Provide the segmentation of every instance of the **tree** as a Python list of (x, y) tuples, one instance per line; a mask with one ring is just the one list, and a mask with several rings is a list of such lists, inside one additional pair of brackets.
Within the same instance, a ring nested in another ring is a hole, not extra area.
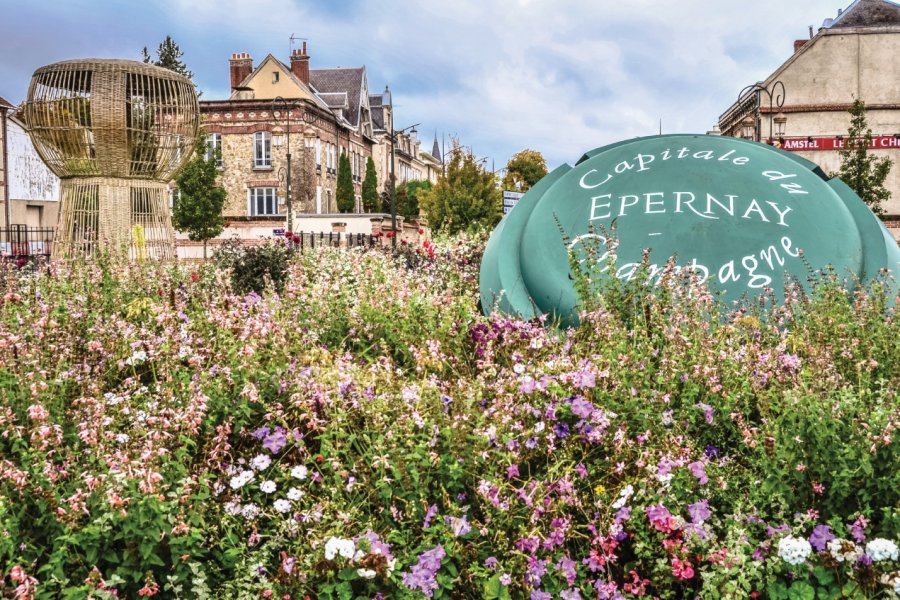
[(496, 188), (494, 175), (481, 169), (471, 154), (465, 154), (457, 149), (453, 153), (445, 174), (431, 190), (422, 191), (419, 196), (420, 209), (427, 217), (432, 228), (443, 230), (451, 234), (477, 227), (492, 227), (501, 219), (501, 192)]
[(398, 213), (402, 214), (408, 221), (419, 216), (420, 212), (420, 202), (419, 200), (423, 193), (433, 188), (432, 182), (425, 180), (413, 180), (405, 183), (403, 187), (405, 192), (405, 199), (401, 205), (400, 198), (398, 194)]
[(857, 97), (849, 110), (851, 121), (844, 147), (839, 151), (841, 162), (840, 171), (831, 175), (840, 177), (870, 208), (877, 215), (882, 217), (885, 213), (882, 204), (890, 198), (891, 194), (884, 184), (892, 166), (892, 161), (886, 157), (877, 157), (868, 155), (872, 140), (872, 132), (867, 123), (865, 103)]
[(143, 62), (156, 65), (170, 70), (180, 74), (191, 80), (193, 79), (193, 74), (181, 60), (183, 52), (175, 41), (170, 36), (166, 36), (165, 40), (159, 45), (156, 51), (157, 60), (152, 60), (147, 47), (145, 46), (142, 51), (143, 57)]
[(379, 200), (377, 189), (377, 176), (374, 162), (370, 155), (367, 160), (366, 165), (366, 174), (362, 186), (362, 200), (364, 211), (369, 212), (376, 211)]
[(503, 183), (504, 189), (526, 191), (546, 175), (548, 171), (545, 159), (539, 152), (525, 148), (511, 157), (507, 164), (507, 171)]
[(339, 212), (353, 212), (355, 208), (355, 201), (351, 170), (350, 160), (348, 154), (341, 154), (338, 165), (337, 178), (336, 201)]
[(218, 175), (217, 162), (219, 158), (219, 151), (207, 158), (207, 147), (205, 137), (202, 133), (197, 143), (194, 157), (186, 164), (176, 179), (179, 193), (174, 204), (173, 215), (173, 225), (178, 231), (187, 232), (191, 241), (203, 241), (204, 260), (206, 257), (207, 241), (224, 231), (225, 222), (222, 213), (226, 198), (225, 189), (215, 186)]

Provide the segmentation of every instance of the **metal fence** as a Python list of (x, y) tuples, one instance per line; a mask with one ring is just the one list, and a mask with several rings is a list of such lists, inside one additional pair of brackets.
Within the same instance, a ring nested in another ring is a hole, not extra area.
[(379, 238), (370, 234), (358, 234), (334, 232), (325, 233), (323, 232), (314, 232), (312, 233), (297, 233), (293, 234), (293, 242), (302, 250), (324, 246), (341, 247), (339, 246), (373, 248), (379, 243)]
[(49, 258), (51, 253), (55, 235), (55, 228), (37, 228), (24, 225), (12, 225), (0, 228), (0, 257), (13, 260), (39, 258)]

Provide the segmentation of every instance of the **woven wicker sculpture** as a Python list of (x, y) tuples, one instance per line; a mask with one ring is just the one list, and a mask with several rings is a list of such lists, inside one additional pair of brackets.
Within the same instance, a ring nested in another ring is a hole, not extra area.
[(130, 258), (174, 258), (174, 236), (168, 202), (168, 183), (192, 154), (199, 126), (199, 106), (194, 86), (187, 78), (166, 69), (143, 63), (123, 60), (86, 59), (60, 62), (40, 68), (34, 73), (23, 113), (31, 137), (40, 156), (62, 180), (60, 219), (55, 255), (67, 257), (95, 255), (101, 243), (113, 252), (127, 248)]

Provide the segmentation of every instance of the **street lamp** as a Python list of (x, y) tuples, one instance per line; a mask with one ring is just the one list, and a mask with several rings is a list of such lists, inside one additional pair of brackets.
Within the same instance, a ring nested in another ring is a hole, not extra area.
[(415, 127), (421, 124), (417, 123), (397, 131), (394, 130), (393, 123), (393, 114), (391, 114), (391, 199), (392, 247), (396, 248), (396, 197), (395, 174), (395, 146), (396, 136), (407, 131), (414, 134), (416, 133)]
[[(773, 139), (774, 108), (783, 106), (785, 98), (785, 88), (782, 82), (779, 80), (772, 83), (770, 88), (765, 87), (759, 82), (747, 86), (739, 93), (738, 100), (738, 107), (753, 94), (756, 94), (755, 109), (756, 121), (758, 122), (760, 103), (760, 97), (763, 93), (767, 95), (769, 99), (769, 137), (770, 143)], [(754, 139), (759, 142), (759, 131), (756, 129)]]
[[(291, 147), (290, 143), (291, 123), (291, 109), (302, 108), (302, 102), (295, 100), (287, 100), (281, 96), (276, 96), (273, 100), (273, 120), (275, 117), (275, 111), (279, 103), (286, 114), (286, 191), (287, 213), (287, 231), (293, 231), (292, 206), (292, 179), (291, 175), (292, 163)], [(304, 109), (304, 122), (309, 123), (314, 122), (314, 116)]]

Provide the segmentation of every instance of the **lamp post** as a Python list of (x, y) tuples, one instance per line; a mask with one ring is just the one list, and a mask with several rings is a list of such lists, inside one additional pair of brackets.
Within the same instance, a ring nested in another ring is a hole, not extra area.
[(753, 94), (756, 94), (755, 109), (755, 140), (760, 142), (759, 121), (760, 95), (765, 94), (769, 97), (769, 137), (770, 143), (773, 139), (774, 108), (783, 106), (786, 94), (784, 85), (780, 80), (776, 80), (768, 89), (759, 82), (747, 86), (738, 94), (738, 106)]
[[(286, 114), (286, 188), (287, 218), (287, 231), (293, 231), (292, 206), (292, 158), (290, 141), (291, 127), (290, 111), (293, 109), (302, 107), (302, 102), (295, 100), (291, 101), (286, 99), (281, 96), (277, 96), (272, 100), (273, 108), (273, 119), (275, 111), (279, 103)], [(304, 110), (304, 122), (309, 123), (314, 122), (315, 117), (306, 110)]]
[(396, 196), (395, 173), (395, 146), (396, 136), (410, 130), (411, 133), (416, 133), (415, 127), (421, 123), (417, 123), (397, 131), (394, 130), (393, 123), (393, 114), (391, 114), (391, 217), (392, 247), (396, 248)]

